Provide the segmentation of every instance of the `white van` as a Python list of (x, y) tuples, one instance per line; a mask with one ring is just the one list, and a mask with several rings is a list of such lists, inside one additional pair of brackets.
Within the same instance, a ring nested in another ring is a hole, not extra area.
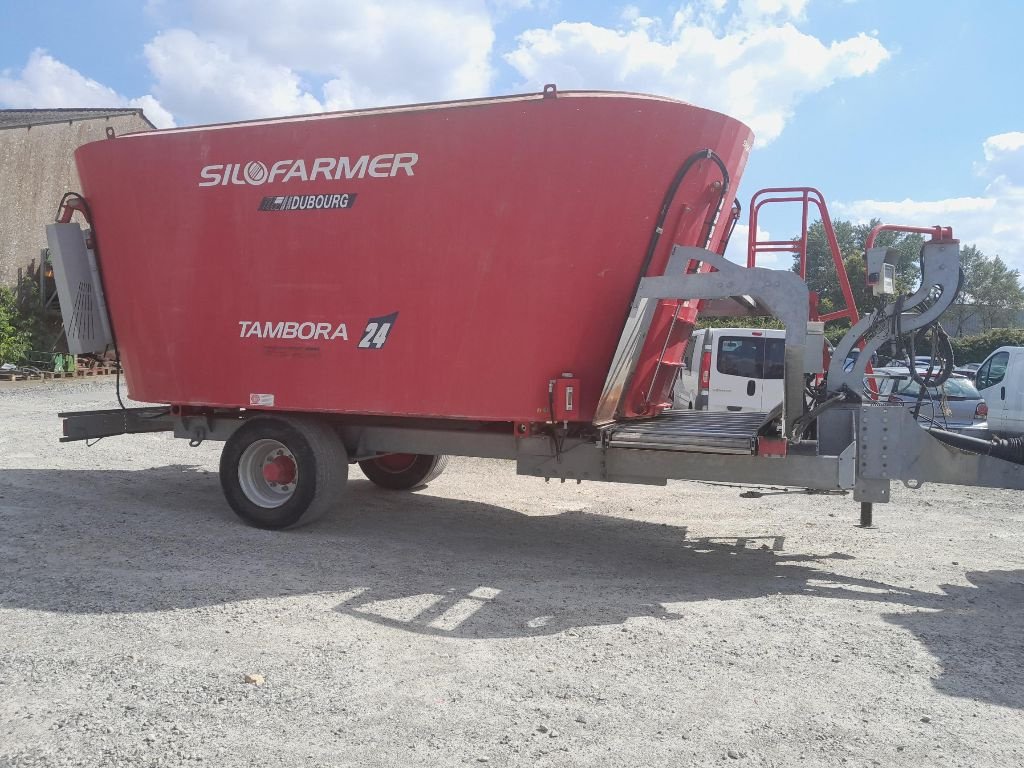
[(988, 407), (988, 427), (990, 431), (1002, 435), (1024, 435), (1024, 347), (1003, 346), (991, 353), (977, 370), (975, 381), (976, 386)]
[(721, 411), (769, 411), (783, 400), (784, 384), (785, 331), (775, 329), (713, 328), (694, 332), (684, 355), (684, 363), (674, 388), (673, 408)]

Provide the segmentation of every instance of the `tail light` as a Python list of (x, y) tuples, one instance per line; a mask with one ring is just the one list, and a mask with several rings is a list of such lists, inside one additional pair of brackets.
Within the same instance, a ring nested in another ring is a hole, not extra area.
[(711, 351), (704, 351), (701, 359), (700, 376), (701, 385), (704, 389), (709, 387), (711, 360)]
[(976, 407), (975, 414), (974, 413), (975, 419), (987, 419), (989, 411), (987, 404), (983, 401), (980, 401)]

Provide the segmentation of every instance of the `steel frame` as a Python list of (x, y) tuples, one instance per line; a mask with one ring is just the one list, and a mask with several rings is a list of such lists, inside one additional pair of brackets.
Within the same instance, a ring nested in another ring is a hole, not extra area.
[[(743, 268), (704, 248), (676, 245), (673, 249), (664, 276), (642, 278), (604, 386), (595, 417), (597, 425), (613, 423), (622, 411), (623, 400), (659, 300), (666, 299), (698, 300), (735, 298), (742, 307), (753, 299), (782, 322), (786, 330), (783, 416), (786, 435), (790, 435), (803, 410), (804, 373), (807, 367), (806, 350), (808, 291), (804, 282), (793, 272), (760, 268)], [(716, 270), (711, 272), (686, 273), (686, 266), (695, 261)]]
[[(549, 478), (663, 485), (677, 479), (832, 490), (853, 490), (854, 499), (862, 502), (862, 520), (870, 524), (870, 503), (888, 501), (891, 481), (901, 481), (914, 488), (927, 481), (1024, 490), (1024, 465), (947, 446), (923, 429), (903, 406), (849, 402), (836, 405), (819, 416), (818, 440), (790, 444), (786, 455), (723, 454), (722, 440), (690, 440), (694, 430), (687, 427), (686, 441), (671, 445), (674, 427), (661, 431), (659, 447), (651, 447), (643, 434), (633, 441), (615, 439), (617, 430), (629, 430), (630, 422), (613, 423), (583, 436), (557, 438), (532, 432), (524, 425), (413, 419), (358, 419), (320, 414), (292, 414), (329, 420), (342, 438), (351, 461), (386, 453), (444, 454), (515, 460), (518, 474)], [(704, 249), (676, 246), (666, 276), (643, 279), (607, 379), (599, 413), (613, 414), (630, 375), (656, 302), (663, 298), (712, 299), (744, 297), (768, 309), (787, 326), (784, 423), (789, 427), (802, 412), (802, 384), (806, 368), (806, 287), (795, 273), (757, 268), (743, 269)], [(65, 442), (127, 434), (169, 431), (195, 445), (207, 440), (226, 441), (246, 419), (263, 416), (289, 417), (287, 413), (251, 411), (191, 412), (165, 406), (63, 413)], [(905, 308), (924, 307), (919, 314), (907, 316), (905, 329), (932, 321), (951, 299), (959, 268), (956, 241), (925, 245), (922, 289), (906, 301)], [(839, 346), (833, 360), (839, 362), (872, 324), (874, 315), (855, 326)], [(828, 378), (848, 383), (863, 377), (863, 365), (844, 373), (834, 362)], [(690, 261), (700, 261), (718, 271), (684, 275), (683, 271)], [(883, 333), (869, 339), (862, 358), (868, 358)], [(709, 414), (710, 433), (721, 414)], [(937, 300), (931, 288), (938, 284), (943, 289)], [(894, 304), (882, 311), (891, 319)]]

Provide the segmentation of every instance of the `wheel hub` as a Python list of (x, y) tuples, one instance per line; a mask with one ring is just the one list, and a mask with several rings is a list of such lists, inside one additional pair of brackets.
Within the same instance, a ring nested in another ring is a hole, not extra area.
[(265, 508), (279, 507), (291, 498), (300, 479), (296, 458), (285, 444), (277, 440), (265, 438), (253, 442), (243, 451), (238, 464), (238, 475), (240, 488), (251, 502)]
[(293, 482), (297, 473), (296, 467), (294, 461), (290, 457), (283, 455), (279, 455), (271, 458), (265, 463), (262, 470), (264, 478), (269, 484), (287, 485)]

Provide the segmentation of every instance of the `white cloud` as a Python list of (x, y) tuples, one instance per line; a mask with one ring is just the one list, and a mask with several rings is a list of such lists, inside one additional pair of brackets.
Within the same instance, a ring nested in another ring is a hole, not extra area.
[(222, 121), (322, 111), (323, 107), (315, 97), (303, 90), (299, 76), (285, 66), (268, 64), (261, 59), (242, 53), (229, 51), (217, 43), (205, 40), (188, 30), (172, 30), (155, 37), (145, 48), (146, 57), (156, 82), (154, 88), (157, 94), (185, 123)]
[(154, 92), (185, 122), (208, 122), (380, 105), (483, 96), (488, 93), (493, 75), (489, 60), (495, 32), (483, 0), (371, 0), (325, 4), (316, 0), (287, 0), (255, 6), (246, 0), (211, 0), (193, 3), (193, 29), (172, 29), (158, 35), (146, 47), (146, 56), (155, 79)]
[(549, 81), (563, 88), (603, 88), (649, 92), (694, 102), (739, 117), (752, 127), (761, 145), (778, 137), (801, 99), (840, 80), (872, 73), (891, 55), (878, 40), (864, 33), (828, 44), (798, 29), (794, 23), (802, 19), (807, 0), (744, 0), (731, 16), (721, 2), (709, 0), (687, 5), (677, 12), (667, 30), (661, 21), (626, 13), (627, 27), (615, 29), (584, 22), (563, 21), (547, 29), (529, 29), (518, 36), (517, 47), (504, 58), (523, 77), (525, 87), (537, 88)]
[[(746, 266), (748, 254), (748, 243), (749, 225), (737, 223), (730, 239), (725, 255), (730, 261)], [(756, 263), (757, 267), (777, 269), (789, 269), (792, 264), (792, 256), (788, 253), (767, 252), (758, 254)], [(768, 241), (772, 239), (769, 232), (758, 225), (757, 230), (757, 241)]]
[(980, 176), (996, 179), (1003, 177), (1010, 179), (1011, 183), (1024, 184), (1024, 131), (1017, 131), (1000, 134), (989, 137), (983, 144), (984, 163), (975, 167)]
[(920, 226), (951, 225), (962, 243), (975, 244), (989, 256), (999, 255), (1014, 267), (1024, 270), (1024, 132), (1012, 132), (991, 136), (982, 143), (984, 161), (976, 165), (976, 170), (985, 182), (984, 194), (936, 200), (920, 200), (906, 199), (898, 201), (863, 200), (837, 203), (834, 207), (838, 215), (861, 222), (877, 217), (887, 222)]
[[(147, 13), (166, 27), (144, 47), (153, 83), (148, 95), (129, 97), (84, 76), (42, 52), (35, 52), (21, 73), (0, 72), (0, 103), (140, 105), (157, 125), (190, 124), (393, 104), (485, 96), (492, 92), (495, 19), (513, 11), (549, 7), (550, 0), (283, 0), (256, 5), (246, 0), (189, 0), (172, 8), (163, 0), (147, 0)], [(645, 16), (634, 6), (623, 7), (623, 29), (569, 22), (523, 32), (506, 59), (531, 88), (555, 81), (561, 86), (649, 91), (689, 100), (745, 119), (765, 142), (778, 136), (801, 98), (842, 78), (872, 73), (889, 54), (879, 41), (864, 34), (828, 44), (798, 30), (809, 0), (693, 0), (668, 20)]]
[[(324, 3), (319, 0), (285, 0), (256, 6), (247, 0), (191, 0), (189, 29), (171, 26), (148, 42), (144, 53), (153, 79), (152, 94), (130, 99), (37, 50), (21, 73), (0, 72), (0, 104), (11, 106), (141, 106), (157, 126), (228, 121), (362, 107), (487, 96), (494, 76), (490, 55), (495, 37), (489, 9), (483, 0), (370, 0)], [(148, 0), (146, 11), (152, 18), (163, 18), (167, 10), (164, 0)], [(530, 7), (530, 0), (503, 0), (493, 5), (498, 10)]]
[(110, 88), (86, 76), (51, 56), (41, 49), (35, 49), (30, 55), (24, 68), (17, 72), (6, 70), (0, 73), (0, 105), (9, 108), (57, 108), (76, 107), (80, 108), (129, 107), (143, 108), (149, 120), (159, 127), (172, 127), (175, 121), (153, 96), (147, 95), (134, 99), (129, 99)]
[(157, 99), (151, 95), (147, 95), (129, 100), (128, 105), (134, 108), (138, 108), (142, 109), (146, 117), (158, 128), (173, 128), (176, 124), (173, 115), (163, 107)]
[[(769, 19), (779, 18), (797, 20), (802, 20), (805, 14), (805, 10), (809, 0), (740, 0), (738, 19), (756, 22)], [(719, 4), (719, 11), (723, 8), (724, 4)]]

